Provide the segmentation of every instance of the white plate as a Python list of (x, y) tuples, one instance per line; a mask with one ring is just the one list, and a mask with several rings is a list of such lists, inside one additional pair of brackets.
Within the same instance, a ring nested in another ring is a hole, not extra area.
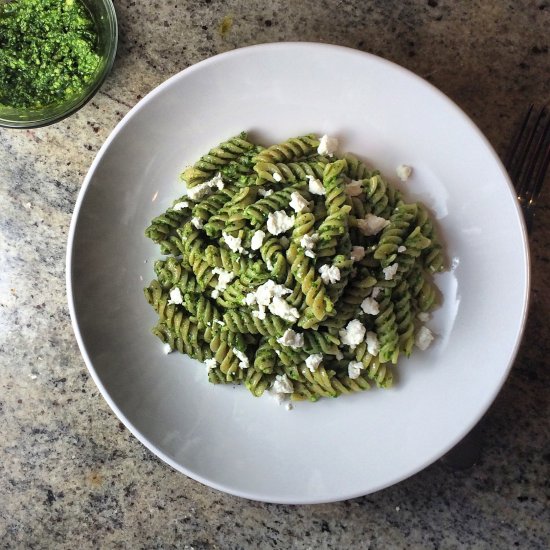
[[(69, 304), (77, 340), (91, 375), (114, 412), (139, 440), (174, 468), (211, 487), (252, 499), (283, 503), (317, 503), (351, 498), (387, 487), (425, 468), (456, 444), (478, 421), (502, 387), (516, 352), (526, 316), (529, 276), (526, 232), (507, 175), (485, 137), (457, 106), (429, 84), (408, 71), (378, 57), (341, 47), (302, 43), (280, 43), (240, 49), (208, 59), (169, 79), (136, 105), (114, 130), (93, 162), (78, 199), (70, 231), (67, 262)], [(159, 249), (143, 236), (145, 226), (185, 190), (177, 178), (182, 169), (220, 141), (245, 129), (267, 144), (310, 131), (339, 137), (342, 149), (362, 155), (395, 181), (395, 167), (402, 162), (414, 166), (414, 175), (405, 186), (408, 197), (424, 201), (435, 212), (456, 269), (437, 277), (445, 302), (429, 324), (439, 336), (431, 349), (400, 362), (397, 387), (314, 403), (300, 403), (290, 412), (267, 396), (256, 400), (246, 389), (210, 385), (205, 367), (178, 354), (162, 355), (160, 342), (149, 332), (157, 317), (142, 296), (142, 289), (153, 277), (152, 265)]]

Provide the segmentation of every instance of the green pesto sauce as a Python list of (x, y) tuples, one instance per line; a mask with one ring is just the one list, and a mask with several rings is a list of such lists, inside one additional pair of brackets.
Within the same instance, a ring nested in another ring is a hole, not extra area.
[(63, 102), (67, 98), (80, 93), (93, 76), (100, 62), (100, 56), (96, 53), (97, 33), (91, 16), (79, 0), (12, 0), (4, 4), (0, 1), (0, 104), (19, 108), (37, 108)]

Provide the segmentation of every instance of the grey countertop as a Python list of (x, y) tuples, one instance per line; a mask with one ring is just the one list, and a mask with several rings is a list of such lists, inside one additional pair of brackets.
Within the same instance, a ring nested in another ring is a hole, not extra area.
[[(165, 2), (115, 0), (120, 26), (119, 52), (112, 72), (96, 98), (71, 118), (47, 128), (25, 131), (0, 129), (0, 547), (5, 548), (344, 548), (548, 548), (550, 544), (549, 484), (550, 280), (550, 185), (542, 195), (532, 238), (532, 302), (525, 337), (510, 377), (482, 424), (484, 444), (480, 462), (468, 471), (454, 471), (439, 462), (406, 481), (378, 493), (342, 503), (296, 507), (256, 503), (219, 493), (168, 468), (140, 444), (114, 416), (87, 373), (71, 328), (65, 293), (65, 248), (71, 214), (86, 171), (99, 148), (119, 120), (144, 95), (172, 74), (213, 54), (251, 44), (276, 41), (317, 41), (354, 47), (393, 60), (432, 82), (461, 106), (474, 120), (501, 155), (524, 108), (531, 102), (542, 103), (550, 99), (549, 54), (550, 3), (546, 0), (408, 0), (200, 1), (172, 0)], [(219, 25), (225, 16), (232, 16), (232, 27), (222, 35)]]

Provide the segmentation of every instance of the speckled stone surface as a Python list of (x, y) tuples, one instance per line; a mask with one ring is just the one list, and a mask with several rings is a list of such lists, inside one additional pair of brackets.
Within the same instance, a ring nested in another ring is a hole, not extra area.
[[(169, 469), (141, 445), (114, 416), (89, 377), (72, 333), (65, 294), (65, 249), (70, 218), (82, 180), (97, 150), (123, 115), (147, 92), (176, 72), (211, 55), (245, 45), (275, 41), (318, 41), (350, 46), (386, 57), (425, 77), (456, 101), (474, 119), (501, 155), (526, 104), (550, 100), (549, 53), (550, 3), (546, 0), (425, 0), (183, 1), (115, 1), (120, 23), (120, 45), (114, 69), (97, 97), (76, 115), (51, 127), (32, 131), (0, 130), (0, 548), (460, 548), (548, 548), (550, 544), (549, 482), (550, 464), (549, 394), (550, 370), (550, 184), (542, 194), (532, 239), (532, 304), (524, 340), (510, 378), (482, 424), (484, 444), (481, 461), (469, 471), (452, 471), (440, 462), (404, 482), (376, 494), (337, 504), (295, 507), (255, 503), (219, 493)], [(232, 16), (233, 25), (222, 35), (220, 25), (225, 16)]]

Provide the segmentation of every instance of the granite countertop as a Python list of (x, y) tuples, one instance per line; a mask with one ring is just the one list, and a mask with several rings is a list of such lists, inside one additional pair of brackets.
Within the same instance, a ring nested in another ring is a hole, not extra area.
[[(543, 191), (531, 243), (532, 265), (532, 301), (525, 337), (509, 379), (481, 425), (485, 444), (479, 463), (468, 471), (455, 471), (438, 462), (412, 478), (376, 494), (341, 503), (296, 507), (255, 503), (220, 493), (173, 471), (153, 455), (129, 433), (110, 410), (88, 374), (72, 333), (65, 292), (65, 257), (67, 233), (76, 198), (90, 162), (115, 125), (140, 98), (172, 74), (213, 54), (256, 43), (279, 41), (317, 41), (344, 45), (377, 54), (403, 65), (436, 85), (467, 111), (502, 156), (515, 124), (529, 102), (543, 103), (550, 98), (549, 53), (550, 3), (546, 0), (470, 0), (408, 0), (200, 1), (172, 0), (165, 2), (115, 0), (120, 26), (119, 52), (112, 72), (95, 99), (73, 117), (47, 128), (25, 131), (0, 129), (0, 545), (4, 548), (338, 548), (548, 548), (550, 544), (549, 484), (550, 462), (549, 431), (550, 279), (550, 185)], [(219, 26), (227, 15), (233, 23), (223, 34)]]

